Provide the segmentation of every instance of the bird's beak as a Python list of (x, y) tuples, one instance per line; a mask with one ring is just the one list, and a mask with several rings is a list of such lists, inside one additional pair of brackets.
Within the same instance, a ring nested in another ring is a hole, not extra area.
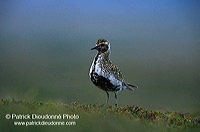
[(98, 47), (95, 47), (93, 48), (90, 49), (93, 50), (97, 48)]

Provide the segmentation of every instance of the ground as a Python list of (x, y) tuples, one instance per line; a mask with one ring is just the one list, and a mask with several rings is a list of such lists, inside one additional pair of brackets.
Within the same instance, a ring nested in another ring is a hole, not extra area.
[[(60, 131), (68, 130), (71, 131), (93, 131), (97, 132), (104, 131), (118, 131), (116, 132), (125, 131), (145, 131), (143, 132), (152, 131), (156, 132), (169, 131), (175, 132), (180, 131), (187, 131), (196, 132), (200, 131), (200, 116), (193, 114), (185, 112), (186, 113), (174, 112), (165, 112), (157, 110), (149, 110), (133, 105), (132, 106), (128, 105), (124, 107), (119, 107), (111, 106), (104, 109), (103, 104), (95, 105), (83, 105), (76, 102), (72, 102), (71, 104), (53, 103), (49, 103), (33, 101), (28, 100), (2, 99), (0, 103), (0, 110), (1, 122), (0, 124), (1, 130), (13, 132), (11, 131), (55, 131), (53, 130)], [(63, 124), (55, 124), (57, 123), (65, 123)]]

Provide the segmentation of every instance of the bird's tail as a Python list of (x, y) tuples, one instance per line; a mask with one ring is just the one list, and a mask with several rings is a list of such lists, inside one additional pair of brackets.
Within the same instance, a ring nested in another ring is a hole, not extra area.
[(137, 89), (135, 88), (139, 88), (137, 86), (129, 84), (130, 83), (124, 83), (127, 89), (132, 90)]

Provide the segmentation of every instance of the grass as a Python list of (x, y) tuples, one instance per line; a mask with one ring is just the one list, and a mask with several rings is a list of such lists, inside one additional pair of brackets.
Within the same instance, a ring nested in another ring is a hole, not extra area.
[[(111, 106), (104, 109), (103, 104), (95, 105), (84, 105), (73, 102), (71, 104), (53, 103), (49, 103), (33, 101), (23, 100), (14, 100), (2, 99), (0, 102), (0, 113), (1, 121), (0, 126), (1, 130), (10, 131), (49, 131), (47, 132), (56, 131), (93, 131), (97, 132), (104, 131), (145, 131), (143, 132), (152, 131), (156, 132), (165, 131), (170, 131), (174, 132), (181, 131), (189, 131), (194, 132), (200, 131), (200, 117), (197, 115), (189, 113), (171, 112), (162, 112), (157, 110), (155, 111), (145, 109), (138, 106), (132, 105), (133, 106), (128, 105), (124, 107), (117, 107)], [(5, 117), (7, 114), (12, 115), (12, 114), (19, 115), (31, 115), (33, 114), (43, 116), (56, 115), (60, 115), (62, 118), (50, 119), (6, 119)], [(14, 122), (30, 122), (33, 121), (41, 121), (52, 122), (50, 121), (59, 122), (75, 122), (75, 125), (43, 125), (45, 126), (37, 125), (22, 126), (20, 125), (14, 125)], [(68, 120), (67, 118), (63, 119), (63, 115), (68, 115)], [(69, 117), (74, 118), (76, 119), (69, 119)]]

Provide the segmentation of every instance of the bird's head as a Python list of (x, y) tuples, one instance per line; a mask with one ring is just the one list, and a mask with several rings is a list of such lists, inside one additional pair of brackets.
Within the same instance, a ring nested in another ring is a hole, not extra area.
[(96, 43), (96, 46), (95, 47), (90, 50), (92, 50), (96, 49), (99, 53), (103, 53), (110, 50), (110, 42), (108, 40), (104, 39), (98, 39)]

